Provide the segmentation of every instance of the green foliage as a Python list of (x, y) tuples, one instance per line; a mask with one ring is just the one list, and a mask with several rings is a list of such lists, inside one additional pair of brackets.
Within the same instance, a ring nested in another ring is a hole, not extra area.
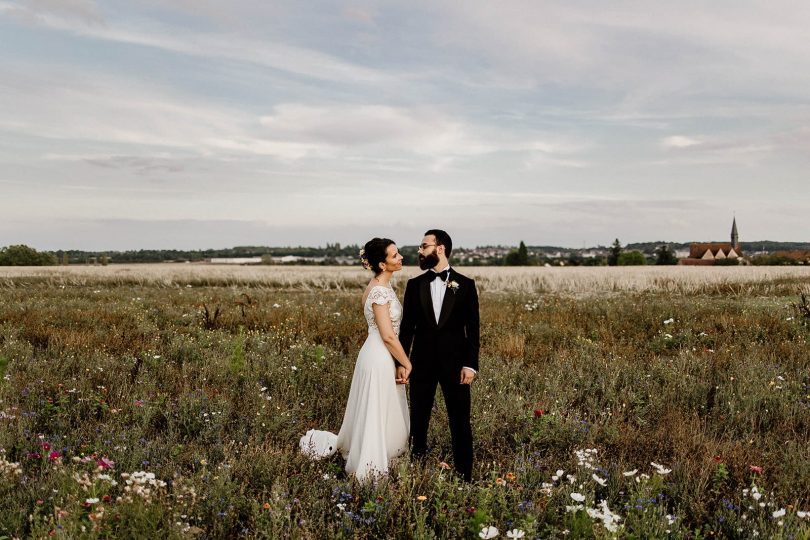
[(674, 254), (670, 248), (668, 244), (664, 244), (656, 248), (655, 255), (655, 265), (674, 265), (678, 264), (678, 258)]
[(636, 251), (631, 251), (627, 252), (623, 252), (619, 255), (618, 260), (618, 265), (622, 266), (645, 265), (647, 261), (643, 253)]
[(0, 266), (48, 266), (57, 264), (56, 256), (48, 252), (39, 252), (25, 245), (13, 245), (6, 247), (0, 248)]
[(230, 357), (229, 366), (229, 371), (232, 376), (238, 376), (244, 371), (246, 363), (245, 360), (245, 338), (243, 328), (239, 327), (238, 333), (234, 340), (233, 348)]
[(716, 259), (714, 265), (717, 266), (736, 266), (740, 264), (740, 259), (736, 258), (728, 258), (724, 259)]
[(504, 260), (504, 264), (507, 266), (525, 266), (529, 265), (529, 259), (528, 250), (524, 242), (521, 241), (517, 250), (513, 250), (508, 253)]
[(607, 264), (610, 266), (615, 266), (619, 265), (619, 260), (622, 253), (622, 249), (621, 244), (618, 238), (616, 238), (611, 246), (607, 259)]
[(751, 258), (751, 264), (759, 266), (789, 266), (806, 264), (803, 260), (778, 254), (768, 254), (766, 255), (759, 255)]

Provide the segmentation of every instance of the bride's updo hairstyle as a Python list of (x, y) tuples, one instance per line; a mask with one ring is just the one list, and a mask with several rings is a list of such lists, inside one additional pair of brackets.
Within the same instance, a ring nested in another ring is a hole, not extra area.
[(360, 254), (360, 258), (364, 268), (368, 269), (374, 272), (375, 276), (380, 274), (382, 271), (379, 266), (380, 263), (385, 261), (387, 256), (386, 251), (388, 246), (395, 244), (393, 240), (386, 238), (377, 238), (375, 237), (366, 243)]

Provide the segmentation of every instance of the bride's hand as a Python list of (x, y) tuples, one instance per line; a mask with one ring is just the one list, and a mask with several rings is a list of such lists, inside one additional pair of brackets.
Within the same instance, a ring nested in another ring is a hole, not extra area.
[(399, 384), (406, 384), (409, 382), (408, 380), (412, 367), (410, 364), (406, 366), (401, 365), (397, 367), (396, 372), (396, 382)]

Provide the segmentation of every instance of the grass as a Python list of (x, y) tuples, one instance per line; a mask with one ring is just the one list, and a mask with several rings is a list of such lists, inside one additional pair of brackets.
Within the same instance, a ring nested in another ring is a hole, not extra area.
[(501, 538), (514, 528), (539, 538), (691, 538), (810, 537), (810, 389), (810, 317), (800, 295), (810, 287), (810, 272), (803, 269), (469, 269), (480, 285), (482, 318), (482, 371), (473, 388), (475, 455), (474, 483), (465, 486), (440, 464), (452, 461), (445, 414), (439, 400), (431, 427), (432, 452), (425, 464), (395, 463), (389, 478), (374, 485), (361, 486), (345, 475), (340, 457), (314, 463), (298, 455), (297, 440), (309, 428), (339, 430), (357, 351), (366, 335), (358, 303), (365, 274), (354, 269), (209, 268), (193, 265), (157, 265), (116, 274), (116, 267), (55, 269), (50, 273), (2, 274), (0, 284), (0, 537), (339, 538), (478, 537), (482, 527), (498, 527)]

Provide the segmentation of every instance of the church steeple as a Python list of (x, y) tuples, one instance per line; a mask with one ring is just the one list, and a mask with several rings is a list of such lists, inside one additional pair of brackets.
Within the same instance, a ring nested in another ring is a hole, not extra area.
[(731, 232), (731, 244), (734, 250), (738, 251), (739, 242), (738, 233), (736, 222), (736, 217), (734, 217)]

